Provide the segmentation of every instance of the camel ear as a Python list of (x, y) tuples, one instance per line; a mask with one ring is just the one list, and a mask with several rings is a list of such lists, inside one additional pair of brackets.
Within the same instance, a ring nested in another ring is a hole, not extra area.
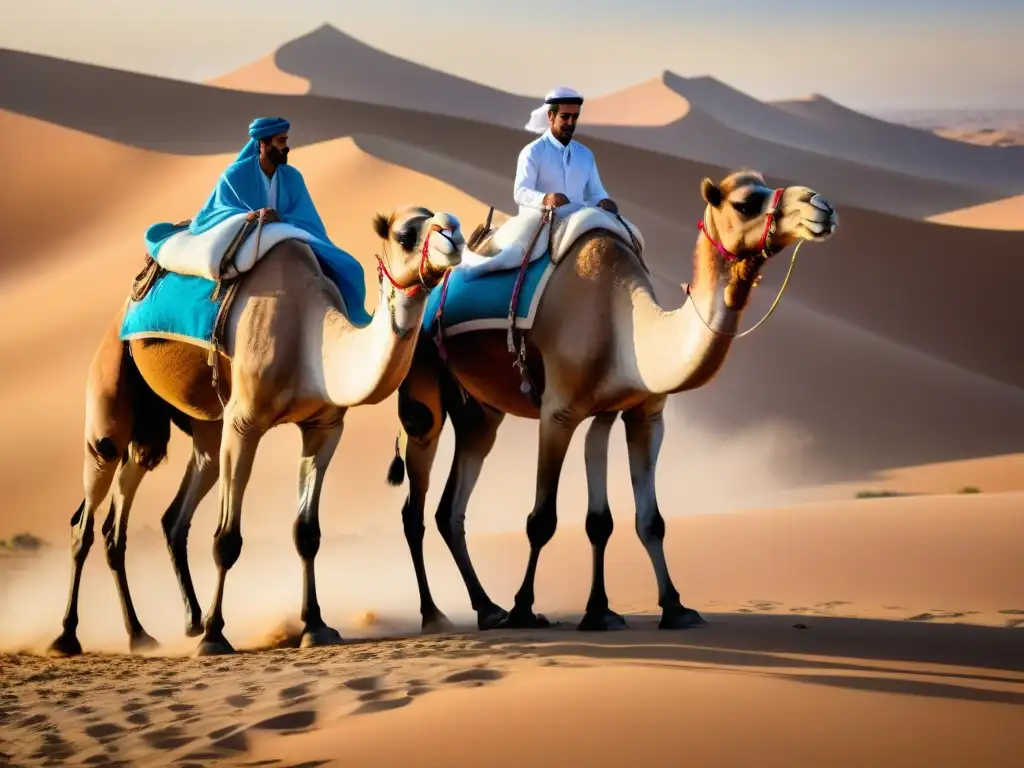
[(390, 231), (390, 221), (388, 217), (381, 213), (377, 213), (373, 218), (373, 229), (380, 239), (385, 240), (387, 239)]
[(722, 202), (722, 196), (720, 191), (713, 181), (709, 177), (704, 177), (701, 183), (701, 193), (704, 200), (714, 208), (719, 208)]

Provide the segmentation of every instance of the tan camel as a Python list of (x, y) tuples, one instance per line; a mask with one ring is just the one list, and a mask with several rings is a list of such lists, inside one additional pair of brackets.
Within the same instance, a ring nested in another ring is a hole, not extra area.
[[(636, 531), (651, 560), (657, 582), (662, 628), (682, 628), (704, 622), (698, 612), (683, 605), (670, 577), (663, 549), (665, 526), (655, 494), (655, 468), (664, 433), (663, 412), (668, 395), (707, 385), (723, 364), (749, 296), (767, 259), (800, 240), (823, 241), (831, 235), (839, 220), (829, 203), (813, 190), (800, 185), (772, 191), (758, 172), (742, 171), (731, 174), (718, 185), (705, 178), (700, 189), (707, 206), (695, 249), (689, 300), (673, 311), (661, 309), (642, 260), (626, 241), (598, 229), (578, 238), (551, 274), (527, 336), (527, 366), (539, 394), (539, 407), (521, 389), (504, 330), (470, 330), (443, 339), (446, 365), (431, 338), (420, 338), (410, 372), (400, 387), (398, 403), (409, 483), (402, 519), (419, 587), (423, 628), (429, 631), (451, 627), (431, 596), (423, 560), (424, 508), (432, 464), (445, 418), (450, 415), (455, 433), (455, 455), (435, 519), (464, 579), (480, 628), (547, 626), (547, 619), (533, 613), (535, 575), (539, 554), (556, 530), (556, 498), (562, 462), (575, 430), (585, 418), (594, 417), (584, 444), (589, 498), (585, 527), (594, 552), (591, 592), (580, 628), (598, 630), (624, 627), (624, 619), (609, 609), (604, 580), (604, 552), (613, 528), (606, 487), (608, 438), (616, 415), (624, 421), (636, 511)], [(540, 421), (535, 503), (525, 525), (531, 549), (526, 572), (510, 613), (491, 601), (476, 575), (465, 542), (465, 516), (470, 496), (506, 413)], [(403, 461), (396, 441), (396, 457), (387, 478), (391, 485), (402, 483)]]
[(130, 598), (124, 561), (127, 524), (133, 498), (145, 474), (164, 459), (172, 421), (193, 438), (193, 454), (176, 497), (162, 518), (163, 528), (187, 611), (187, 635), (200, 634), (199, 609), (186, 558), (187, 534), (195, 509), (220, 477), (220, 518), (213, 547), (219, 575), (213, 604), (205, 619), (198, 655), (233, 652), (222, 631), (225, 575), (240, 555), (242, 500), (260, 438), (275, 425), (295, 423), (303, 434), (295, 544), (305, 569), (302, 606), (303, 646), (341, 642), (340, 634), (322, 621), (316, 593), (313, 563), (320, 544), (319, 499), (324, 475), (341, 438), (345, 413), (351, 407), (379, 402), (395, 391), (410, 366), (429, 290), (460, 260), (464, 237), (456, 217), (413, 206), (374, 220), (374, 229), (384, 242), (380, 296), (372, 321), (360, 328), (349, 323), (338, 288), (324, 277), (313, 253), (305, 243), (289, 239), (275, 246), (239, 280), (225, 323), (224, 348), (218, 358), (219, 395), (205, 348), (182, 341), (161, 339), (119, 341), (121, 313), (109, 328), (93, 360), (87, 385), (84, 483), (86, 496), (71, 521), (73, 572), (62, 634), (50, 646), (51, 653), (66, 655), (82, 653), (77, 635), (80, 574), (93, 540), (93, 518), (121, 467), (103, 531), (108, 561), (116, 581), (132, 650), (145, 650), (157, 644), (142, 628)]

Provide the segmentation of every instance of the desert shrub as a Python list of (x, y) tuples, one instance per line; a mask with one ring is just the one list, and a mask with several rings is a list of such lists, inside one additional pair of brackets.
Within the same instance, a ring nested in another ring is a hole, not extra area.
[(896, 497), (906, 495), (895, 491), (883, 490), (876, 491), (872, 490), (868, 490), (866, 491), (861, 491), (857, 492), (856, 497), (858, 499), (882, 498), (891, 497)]
[(981, 491), (978, 487), (972, 486), (964, 486), (957, 491), (957, 493), (964, 494), (974, 494), (981, 493)]
[(26, 532), (17, 534), (8, 541), (4, 541), (0, 542), (0, 547), (4, 548), (11, 551), (30, 552), (37, 551), (48, 545), (43, 539)]

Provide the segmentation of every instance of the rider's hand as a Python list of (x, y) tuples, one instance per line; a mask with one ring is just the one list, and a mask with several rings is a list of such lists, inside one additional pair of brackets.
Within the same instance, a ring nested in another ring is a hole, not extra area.
[(606, 198), (598, 202), (597, 206), (613, 214), (618, 213), (618, 206), (612, 199)]
[(547, 193), (542, 200), (542, 205), (557, 207), (568, 204), (570, 201), (563, 193)]

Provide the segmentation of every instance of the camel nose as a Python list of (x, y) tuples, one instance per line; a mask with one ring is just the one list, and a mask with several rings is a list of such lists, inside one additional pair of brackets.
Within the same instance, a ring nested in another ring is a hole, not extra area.
[(447, 230), (454, 231), (460, 227), (460, 222), (454, 215), (446, 212), (438, 212), (433, 216), (435, 231)]

